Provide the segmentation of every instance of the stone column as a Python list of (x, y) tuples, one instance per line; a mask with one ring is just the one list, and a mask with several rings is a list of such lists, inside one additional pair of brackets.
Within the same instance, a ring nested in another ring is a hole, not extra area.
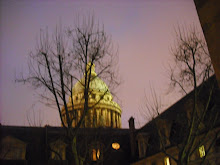
[(93, 111), (95, 110), (91, 109), (90, 111), (89, 118), (90, 122), (89, 120), (89, 127), (93, 127), (94, 126), (93, 119)]
[(121, 127), (120, 126), (119, 119), (119, 114), (117, 112), (117, 128)]
[(108, 125), (110, 128), (111, 124), (111, 112), (112, 111), (108, 110)]
[(119, 128), (121, 128), (121, 115), (119, 113)]
[(103, 109), (101, 109), (100, 118), (100, 126), (105, 126), (105, 110)]
[(107, 126), (107, 117), (108, 119), (107, 113), (107, 109), (104, 109), (103, 112), (103, 120), (104, 126)]
[(77, 110), (78, 114), (77, 112), (77, 123), (80, 119), (81, 117), (81, 111), (79, 110)]
[(114, 129), (116, 125), (115, 120), (115, 112), (113, 112), (112, 115), (113, 127)]
[(100, 114), (101, 110), (100, 109), (96, 109), (96, 125), (99, 126), (100, 126)]
[(106, 111), (106, 126), (108, 126), (108, 120), (109, 122), (108, 115), (109, 117), (108, 113), (108, 109), (104, 110)]

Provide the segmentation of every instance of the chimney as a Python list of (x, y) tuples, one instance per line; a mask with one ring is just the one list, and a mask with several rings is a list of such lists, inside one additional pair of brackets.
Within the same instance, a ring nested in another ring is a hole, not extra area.
[(129, 122), (130, 137), (130, 144), (131, 150), (131, 154), (132, 158), (131, 156), (132, 162), (135, 158), (135, 154), (136, 147), (135, 143), (136, 145), (135, 139), (135, 135), (134, 134), (135, 130), (134, 119), (133, 117), (130, 117)]
[(129, 122), (129, 129), (131, 130), (135, 130), (134, 119), (133, 117), (130, 117)]

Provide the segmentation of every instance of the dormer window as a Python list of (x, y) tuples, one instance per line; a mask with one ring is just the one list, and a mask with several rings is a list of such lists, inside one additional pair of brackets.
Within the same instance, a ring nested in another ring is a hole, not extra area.
[(92, 144), (91, 143), (90, 157), (92, 161), (98, 161), (102, 160), (103, 156), (103, 145), (101, 143), (97, 142)]

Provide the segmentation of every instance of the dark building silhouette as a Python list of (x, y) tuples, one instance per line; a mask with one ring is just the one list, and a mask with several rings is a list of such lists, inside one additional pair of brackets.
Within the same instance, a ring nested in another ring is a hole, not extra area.
[[(86, 159), (85, 164), (116, 165), (126, 164), (143, 165), (149, 164), (154, 165), (164, 164), (166, 165), (175, 164), (175, 162), (161, 151), (161, 140), (158, 134), (158, 127), (167, 138), (162, 140), (167, 152), (174, 156), (179, 153), (176, 144), (181, 144), (187, 124), (186, 119), (191, 115), (193, 91), (187, 95), (166, 110), (153, 120), (149, 122), (140, 129), (135, 129), (134, 118), (131, 117), (129, 121), (129, 129), (114, 128), (101, 126), (99, 127), (88, 127), (80, 128), (77, 137), (77, 148), (79, 153), (86, 155)], [(43, 164), (47, 165), (54, 164), (63, 164), (68, 165), (70, 159), (69, 149), (70, 151), (70, 146), (68, 146), (66, 132), (63, 127), (52, 127), (48, 126), (42, 127), (31, 127), (5, 126), (1, 125), (0, 128), (0, 164)], [(214, 164), (220, 164), (220, 138), (218, 134), (209, 153), (207, 152), (206, 143), (198, 147), (198, 149), (192, 157), (192, 164), (199, 164), (203, 158), (207, 153), (207, 162)], [(198, 106), (202, 105), (203, 102), (207, 100), (209, 89), (208, 91), (209, 82), (216, 82), (215, 76), (213, 77), (199, 87), (200, 90)], [(220, 97), (217, 86), (211, 98), (210, 107), (215, 106), (215, 111), (220, 111), (219, 104)], [(220, 132), (220, 119), (218, 114), (217, 120), (208, 138), (215, 137), (214, 131)], [(211, 130), (204, 130), (203, 135)], [(206, 117), (208, 120), (210, 114), (208, 112)]]
[[(180, 150), (180, 146), (183, 145), (183, 141), (187, 134), (189, 127), (188, 121), (192, 116), (194, 94), (194, 90), (174, 104), (154, 119), (145, 125), (141, 128), (135, 131), (136, 140), (138, 144), (136, 152), (136, 160), (132, 162), (132, 165), (169, 165), (173, 165), (177, 164), (171, 157), (178, 159), (178, 155)], [(220, 110), (220, 99), (219, 90), (215, 76), (212, 76), (209, 80), (202, 84), (198, 88), (198, 98), (197, 102), (198, 110), (198, 114), (203, 112), (209, 98), (210, 94), (210, 86), (214, 84), (214, 88), (207, 110), (206, 114), (203, 121), (196, 127), (199, 133), (192, 136), (196, 136), (195, 145), (194, 149), (189, 159), (189, 164), (200, 164), (204, 160), (206, 164), (220, 164), (220, 118), (219, 114)], [(211, 125), (214, 123), (213, 127)]]

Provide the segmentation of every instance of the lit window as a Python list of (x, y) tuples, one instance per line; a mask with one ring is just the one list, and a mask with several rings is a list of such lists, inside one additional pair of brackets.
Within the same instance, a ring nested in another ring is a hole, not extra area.
[(97, 161), (100, 157), (100, 150), (99, 149), (95, 150), (97, 149), (92, 149), (92, 159), (93, 161)]
[(100, 157), (100, 150), (98, 148), (97, 153), (96, 155), (98, 160)]
[(164, 160), (164, 164), (166, 165), (170, 165), (170, 161), (169, 157), (165, 157)]
[(120, 148), (120, 144), (118, 143), (112, 143), (112, 148), (116, 150), (118, 150)]
[(204, 145), (203, 145), (199, 147), (199, 152), (200, 158), (204, 157), (205, 155), (205, 150)]

